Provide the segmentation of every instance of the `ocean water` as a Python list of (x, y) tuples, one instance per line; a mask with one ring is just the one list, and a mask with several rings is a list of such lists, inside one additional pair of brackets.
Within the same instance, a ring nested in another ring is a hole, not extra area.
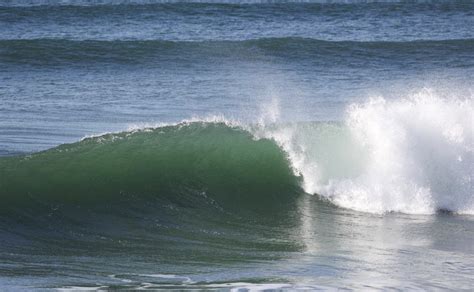
[(307, 290), (355, 289), (360, 290), (473, 290), (474, 281), (474, 1), (236, 1), (72, 0), (0, 0), (0, 290), (32, 290), (187, 289), (212, 291)]

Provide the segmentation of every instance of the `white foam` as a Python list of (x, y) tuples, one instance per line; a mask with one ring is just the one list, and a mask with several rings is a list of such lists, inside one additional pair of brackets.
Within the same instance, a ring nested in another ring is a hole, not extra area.
[[(258, 137), (273, 138), (287, 154), (296, 175), (303, 175), (303, 187), (309, 193), (317, 193), (329, 199), (340, 206), (361, 211), (379, 213), (394, 211), (408, 213), (429, 214), (441, 209), (467, 214), (473, 214), (474, 207), (473, 190), (474, 161), (473, 157), (474, 149), (474, 106), (472, 96), (464, 98), (440, 96), (428, 89), (424, 89), (408, 97), (389, 101), (381, 97), (371, 99), (367, 103), (351, 105), (348, 109), (345, 126), (350, 135), (344, 138), (344, 130), (338, 131), (339, 138), (330, 137), (320, 128), (307, 129), (297, 124), (274, 127), (265, 126), (254, 132)], [(351, 167), (358, 171), (345, 171)], [(324, 147), (324, 143), (333, 145)]]

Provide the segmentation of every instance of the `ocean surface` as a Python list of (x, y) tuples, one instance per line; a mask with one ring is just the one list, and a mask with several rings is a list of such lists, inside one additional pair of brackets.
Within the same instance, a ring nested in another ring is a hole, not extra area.
[(0, 291), (30, 290), (187, 289), (214, 291), (235, 291), (315, 289), (400, 290), (473, 290), (474, 277), (474, 1), (266, 1), (44, 0), (0, 0)]

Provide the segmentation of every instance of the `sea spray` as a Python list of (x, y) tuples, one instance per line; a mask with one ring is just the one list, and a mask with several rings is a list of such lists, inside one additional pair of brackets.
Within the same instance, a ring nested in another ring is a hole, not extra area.
[(373, 213), (397, 212), (429, 214), (441, 210), (472, 214), (474, 206), (472, 182), (474, 174), (473, 146), (474, 132), (474, 124), (473, 117), (474, 109), (472, 97), (461, 98), (441, 96), (430, 89), (424, 89), (407, 97), (394, 100), (387, 100), (382, 97), (374, 98), (365, 103), (350, 105), (347, 110), (347, 117), (344, 123), (295, 123), (260, 127), (253, 133), (258, 137), (272, 138), (285, 151), (296, 175), (303, 176), (303, 187), (306, 192), (319, 195), (342, 207)]
[(381, 98), (371, 100), (364, 104), (351, 106), (348, 111), (348, 126), (358, 142), (368, 151), (369, 157), (363, 173), (355, 179), (342, 181), (334, 181), (328, 186), (327, 193), (338, 205), (363, 211), (378, 212), (394, 211), (413, 213), (432, 213), (438, 210), (447, 210), (463, 213), (471, 213), (474, 205), (472, 183), (474, 174), (473, 170), (474, 106), (472, 98), (463, 99), (442, 97), (430, 90), (425, 89), (409, 97), (392, 101), (388, 101)]

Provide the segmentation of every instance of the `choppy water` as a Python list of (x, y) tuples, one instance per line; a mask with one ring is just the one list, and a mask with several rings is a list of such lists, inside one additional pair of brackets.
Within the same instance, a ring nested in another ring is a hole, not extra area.
[(474, 2), (468, 1), (434, 1), (396, 2), (350, 1), (219, 3), (136, 1), (17, 1), (0, 1), (0, 261), (0, 289), (158, 288), (223, 290), (308, 289), (352, 288), (357, 289), (471, 289), (474, 284), (474, 197), (472, 184), (474, 171), (474, 106), (473, 102), (474, 50)]

